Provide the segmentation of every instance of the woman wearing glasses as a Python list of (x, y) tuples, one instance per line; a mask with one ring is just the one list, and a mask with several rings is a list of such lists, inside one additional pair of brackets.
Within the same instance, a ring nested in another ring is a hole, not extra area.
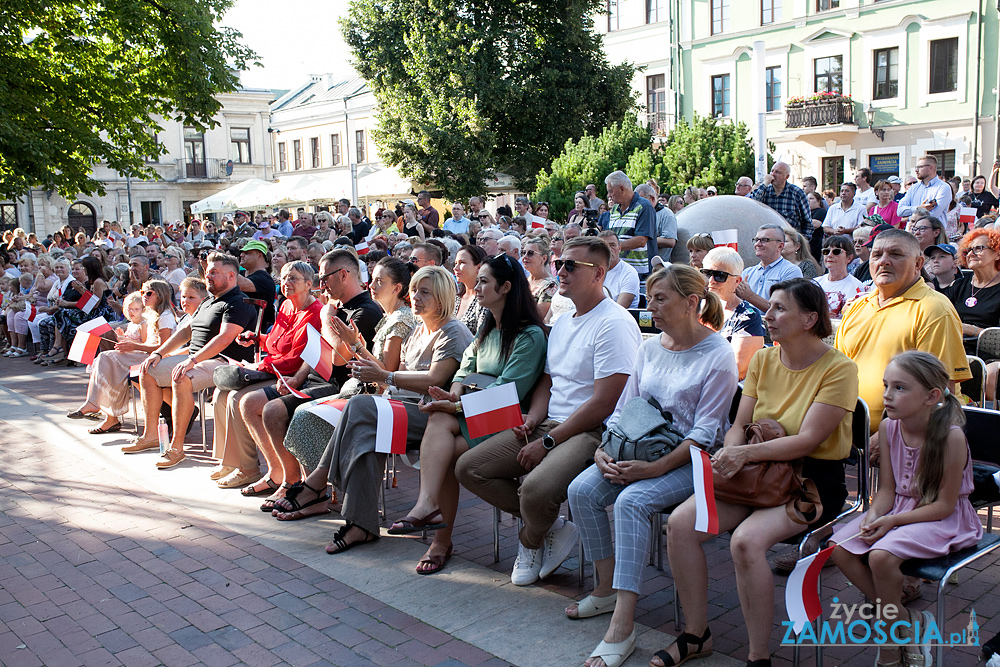
[(480, 266), (475, 287), (476, 298), (488, 314), (475, 342), (464, 351), (461, 365), (452, 382), (450, 392), (431, 385), (428, 391), (433, 401), (420, 408), (429, 416), (421, 444), (420, 489), (416, 503), (407, 515), (392, 525), (388, 534), (409, 534), (431, 529), (436, 531), (429, 549), (416, 568), (418, 574), (432, 574), (443, 569), (452, 553), (452, 532), (458, 508), (459, 486), (454, 471), (456, 458), (489, 437), (471, 438), (461, 410), (460, 396), (468, 390), (461, 382), (475, 372), (496, 378), (480, 389), (514, 382), (518, 399), (524, 401), (543, 371), (547, 342), (521, 265), (504, 253), (486, 260)]
[(521, 254), (521, 263), (528, 274), (531, 295), (535, 299), (540, 319), (544, 321), (550, 308), (553, 297), (558, 288), (558, 284), (549, 271), (550, 259), (550, 247), (547, 237), (541, 236), (525, 237)]
[(915, 236), (919, 243), (921, 252), (932, 246), (949, 242), (943, 224), (928, 211), (922, 208), (917, 208), (909, 218), (907, 230)]
[(848, 266), (855, 255), (853, 239), (846, 235), (837, 235), (826, 238), (823, 243), (822, 253), (824, 264), (827, 269), (828, 273), (813, 279), (823, 290), (827, 298), (831, 318), (839, 318), (846, 311), (846, 307), (866, 291), (862, 282), (848, 272)]
[(708, 282), (708, 289), (719, 297), (724, 307), (724, 321), (719, 331), (730, 343), (736, 359), (740, 381), (745, 377), (752, 356), (764, 346), (765, 330), (763, 326), (761, 314), (756, 308), (736, 295), (736, 287), (741, 282), (744, 263), (740, 254), (731, 248), (720, 246), (712, 250), (704, 257), (701, 272)]
[[(972, 271), (972, 276), (963, 275), (942, 291), (952, 302), (962, 322), (962, 330), (967, 354), (975, 354), (978, 335), (984, 328), (1000, 326), (1000, 253), (1000, 231), (993, 229), (976, 229), (967, 234), (960, 243), (960, 255), (965, 266)], [(987, 386), (991, 387), (996, 383), (991, 383)]]

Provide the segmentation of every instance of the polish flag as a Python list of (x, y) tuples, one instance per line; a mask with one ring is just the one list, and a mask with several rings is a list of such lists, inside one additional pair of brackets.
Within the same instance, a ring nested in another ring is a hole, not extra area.
[(511, 382), (461, 396), (461, 402), (470, 438), (478, 438), (523, 425), (523, 419), (515, 384)]
[(361, 256), (367, 254), (369, 251), (369, 245), (365, 242), (361, 242), (363, 243), (356, 244), (355, 247), (358, 255)]
[(836, 545), (832, 544), (827, 547), (798, 561), (794, 569), (788, 578), (785, 591), (785, 604), (789, 619), (793, 624), (793, 630), (797, 636), (806, 625), (821, 615), (822, 610), (819, 594), (818, 578), (821, 570)]
[(291, 387), (285, 379), (284, 376), (279, 373), (278, 372), (277, 376), (279, 380), (291, 394), (299, 398), (308, 400), (312, 398), (312, 397), (296, 389)]
[(693, 471), (694, 494), (696, 502), (696, 511), (695, 530), (706, 533), (718, 535), (719, 531), (718, 517), (715, 501), (711, 460), (708, 453), (695, 446), (690, 445), (690, 453)]
[(102, 335), (113, 331), (110, 325), (102, 316), (81, 324), (77, 329), (77, 332), (67, 356), (71, 360), (87, 365), (91, 364), (95, 359)]
[(33, 323), (37, 321), (41, 314), (37, 309), (35, 305), (29, 305), (26, 310), (26, 320)]
[(312, 413), (323, 419), (335, 427), (337, 426), (339, 422), (347, 402), (347, 399), (340, 399), (332, 398), (320, 402), (308, 408), (307, 411)]
[(974, 225), (977, 217), (977, 209), (973, 207), (968, 207), (962, 206), (960, 209), (959, 220), (962, 225)]
[(375, 446), (375, 451), (380, 453), (405, 454), (406, 450), (408, 423), (408, 417), (405, 406), (401, 401), (387, 399), (380, 396), (373, 397), (377, 411)]
[(738, 251), (738, 229), (728, 229), (726, 230), (719, 230), (711, 232), (713, 241), (715, 247), (726, 246)]
[(540, 222), (538, 221), (543, 219), (536, 217), (534, 217), (531, 222), (531, 229), (544, 229), (544, 221)]
[(83, 311), (84, 313), (89, 314), (99, 303), (98, 297), (89, 291), (85, 291), (76, 304), (76, 307)]
[(301, 353), (301, 359), (310, 366), (328, 382), (332, 374), (333, 366), (334, 350), (331, 344), (322, 338), (321, 334), (310, 324), (306, 324), (307, 342)]

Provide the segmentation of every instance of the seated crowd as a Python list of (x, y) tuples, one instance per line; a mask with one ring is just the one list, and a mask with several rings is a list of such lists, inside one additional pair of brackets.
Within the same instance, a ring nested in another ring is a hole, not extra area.
[[(328, 513), (338, 493), (343, 524), (325, 547), (333, 555), (380, 540), (379, 487), (386, 464), (386, 420), (404, 420), (406, 459), (419, 459), (419, 491), (408, 514), (390, 523), (388, 535), (434, 532), (417, 574), (441, 572), (452, 556), (461, 487), (521, 520), (512, 583), (529, 586), (557, 570), (580, 543), (596, 571), (593, 591), (564, 611), (572, 620), (612, 614), (604, 639), (586, 662), (587, 667), (617, 667), (635, 650), (636, 608), (654, 513), (667, 512), (668, 556), (684, 614), (684, 634), (651, 659), (654, 667), (676, 665), (712, 652), (705, 543), (715, 536), (696, 528), (692, 449), (708, 452), (717, 479), (732, 479), (748, 462), (796, 462), (817, 487), (816, 504), (796, 519), (786, 509), (718, 499), (718, 533), (732, 532), (729, 545), (750, 645), (747, 666), (770, 666), (774, 585), (767, 550), (837, 518), (848, 496), (844, 468), (852, 446), (852, 420), (860, 397), (871, 411), (869, 455), (879, 465), (882, 485), (867, 516), (835, 534), (835, 560), (864, 594), (902, 603), (906, 597), (899, 565), (905, 558), (942, 555), (976, 541), (983, 530), (968, 502), (971, 473), (959, 424), (958, 384), (971, 377), (965, 354), (983, 329), (1000, 325), (1000, 233), (989, 221), (955, 238), (933, 237), (938, 212), (903, 198), (895, 208), (883, 186), (873, 207), (856, 204), (851, 183), (841, 189), (840, 213), (813, 224), (764, 224), (753, 236), (757, 265), (746, 267), (740, 254), (699, 234), (687, 241), (692, 264), (669, 263), (678, 232), (669, 197), (616, 171), (605, 179), (610, 208), (589, 187), (580, 191), (565, 227), (548, 221), (548, 203), (516, 198), (514, 211), (487, 212), (480, 197), (454, 204), (443, 227), (427, 193), (368, 219), (345, 199), (334, 212), (238, 216), (233, 221), (149, 228), (106, 225), (91, 244), (65, 229), (48, 244), (7, 243), (10, 266), (4, 301), (10, 357), (24, 355), (30, 334), (40, 364), (62, 363), (80, 325), (100, 315), (115, 326), (93, 363), (86, 398), (68, 417), (95, 419), (94, 435), (119, 431), (135, 383), (141, 398), (145, 427), (122, 452), (160, 451), (156, 467), (168, 469), (185, 461), (185, 436), (195, 421), (199, 391), (210, 397), (214, 416), (214, 484), (262, 499), (260, 509), (282, 522)], [(472, 392), (511, 383), (521, 407), (524, 425), (473, 438), (461, 399)], [(671, 437), (655, 451), (632, 434), (651, 409)], [(925, 664), (923, 647), (886, 645), (879, 654), (880, 665)], [(917, 550), (886, 532), (895, 525), (916, 529), (934, 521), (934, 539)], [(642, 299), (659, 334), (642, 337), (634, 310)], [(310, 326), (331, 350), (317, 369), (302, 359), (317, 347)], [(901, 466), (929, 466), (912, 485), (900, 481)], [(751, 197), (787, 177), (778, 162), (777, 177), (741, 194)], [(822, 264), (813, 260), (809, 235), (821, 237)], [(98, 302), (88, 311), (79, 305), (88, 291)], [(330, 420), (328, 407), (334, 398), (340, 419)], [(567, 500), (574, 521), (559, 516)]]

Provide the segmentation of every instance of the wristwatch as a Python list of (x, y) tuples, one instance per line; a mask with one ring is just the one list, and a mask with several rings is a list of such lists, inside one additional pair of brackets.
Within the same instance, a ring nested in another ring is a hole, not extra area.
[(354, 344), (350, 346), (349, 345), (350, 350), (354, 353), (357, 353), (363, 346), (360, 340)]
[(394, 372), (390, 372), (387, 376), (385, 380), (385, 383), (387, 386), (394, 387), (396, 386), (394, 382)]
[(551, 435), (547, 434), (542, 437), (542, 446), (546, 451), (550, 451), (556, 447), (557, 443)]
[(461, 401), (456, 401), (454, 402), (455, 410), (455, 414), (461, 414), (463, 411), (463, 407)]

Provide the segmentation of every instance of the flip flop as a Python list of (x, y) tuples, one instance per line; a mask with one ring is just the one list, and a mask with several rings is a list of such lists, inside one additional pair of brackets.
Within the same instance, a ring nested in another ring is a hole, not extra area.
[(405, 535), (417, 533), (426, 530), (435, 530), (445, 528), (448, 524), (445, 522), (441, 521), (442, 516), (440, 510), (435, 510), (422, 518), (417, 518), (409, 515), (394, 523), (386, 532), (390, 535)]
[[(365, 539), (353, 541), (349, 543), (344, 540), (348, 531), (357, 525), (348, 521), (335, 535), (332, 542), (326, 548), (327, 553), (333, 555), (342, 553), (355, 547), (362, 544), (367, 544), (378, 540), (381, 537), (363, 530), (366, 534)], [(331, 550), (331, 547), (336, 547), (336, 550)]]
[[(427, 575), (434, 574), (443, 570), (453, 553), (453, 545), (449, 545), (447, 550), (443, 557), (439, 555), (434, 556), (430, 555), (429, 550), (420, 560), (416, 569), (417, 574), (422, 575)], [(434, 567), (421, 569), (420, 566), (426, 564)]]
[(80, 410), (76, 410), (69, 413), (68, 412), (66, 416), (71, 419), (75, 419), (96, 418), (91, 415), (96, 416), (100, 414), (100, 412), (85, 413)]
[(98, 427), (93, 428), (88, 430), (88, 434), (108, 434), (118, 432), (122, 429), (122, 424), (119, 422), (105, 429)]

